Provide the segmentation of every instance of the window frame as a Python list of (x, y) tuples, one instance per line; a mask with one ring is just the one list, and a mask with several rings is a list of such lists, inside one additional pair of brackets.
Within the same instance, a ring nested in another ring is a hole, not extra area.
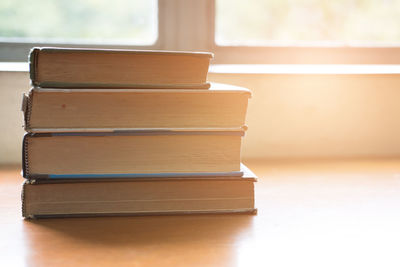
[(49, 46), (88, 47), (122, 49), (180, 50), (212, 51), (215, 56), (213, 64), (400, 64), (400, 46), (328, 46), (244, 46), (220, 46), (215, 43), (215, 0), (158, 0), (158, 38), (154, 44), (141, 46), (135, 45), (108, 45), (67, 43), (69, 44), (53, 43), (33, 43), (0, 41), (0, 61), (27, 61), (27, 52), (33, 46)]
[(210, 11), (213, 27), (212, 31), (213, 41), (211, 50), (215, 53), (214, 63), (221, 64), (400, 64), (400, 46), (321, 46), (225, 46), (217, 45), (215, 41), (215, 29), (216, 7), (215, 0), (208, 0), (212, 2), (212, 8)]

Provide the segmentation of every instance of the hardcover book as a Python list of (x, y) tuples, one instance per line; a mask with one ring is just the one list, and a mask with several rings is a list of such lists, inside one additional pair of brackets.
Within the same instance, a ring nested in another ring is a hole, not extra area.
[(120, 130), (147, 129), (194, 129), (199, 128), (211, 130), (216, 129), (221, 129), (241, 130), (245, 123), (245, 119), (248, 102), (251, 93), (248, 89), (240, 87), (213, 83), (209, 90), (143, 89), (52, 89), (33, 88), (24, 99), (22, 106), (25, 116), (25, 129), (29, 132), (69, 132), (90, 131), (94, 132)]
[(84, 49), (62, 48), (48, 48), (32, 48), (30, 55), (30, 74), (32, 85), (45, 88), (159, 88), (179, 88), (206, 89), (210, 87), (207, 81), (207, 76), (210, 60), (214, 56), (210, 53), (202, 52), (151, 51), (126, 50)]
[(240, 168), (240, 161), (241, 139), (245, 132), (239, 131), (140, 131), (128, 132), (124, 131), (109, 133), (29, 133), (25, 135), (23, 142), (23, 176), (28, 179), (72, 177), (79, 178), (114, 177), (161, 176), (179, 176), (187, 175), (191, 176), (214, 175), (241, 175)]
[(24, 183), (22, 193), (22, 213), (25, 218), (88, 216), (133, 215), (158, 214), (216, 213), (256, 213), (254, 202), (254, 184), (256, 177), (249, 169), (243, 166), (245, 174), (241, 177), (215, 177), (209, 178), (201, 177), (195, 178), (191, 177), (147, 178), (123, 179), (93, 179), (77, 180), (73, 179), (51, 180), (28, 180)]

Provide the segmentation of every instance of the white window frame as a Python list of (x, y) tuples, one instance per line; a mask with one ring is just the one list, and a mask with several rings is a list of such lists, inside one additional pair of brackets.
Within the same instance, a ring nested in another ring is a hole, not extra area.
[(269, 46), (257, 47), (235, 46), (220, 46), (215, 43), (215, 0), (158, 0), (158, 39), (153, 45), (141, 46), (117, 45), (60, 44), (0, 42), (0, 61), (27, 61), (27, 52), (33, 46), (56, 46), (134, 49), (205, 51), (212, 51), (215, 55), (214, 64), (400, 64), (400, 46), (384, 47), (357, 47), (347, 46), (325, 47), (317, 46), (313, 47), (297, 46)]

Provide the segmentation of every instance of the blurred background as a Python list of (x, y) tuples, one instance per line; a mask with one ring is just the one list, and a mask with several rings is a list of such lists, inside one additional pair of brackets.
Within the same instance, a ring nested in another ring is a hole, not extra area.
[(247, 116), (248, 132), (244, 140), (243, 159), (264, 158), (272, 159), (293, 158), (359, 158), (392, 157), (400, 156), (400, 108), (398, 104), (400, 97), (400, 0), (243, 0), (115, 0), (111, 2), (104, 0), (38, 0), (34, 1), (12, 0), (1, 0), (0, 5), (0, 164), (20, 164), (23, 117), (20, 108), (22, 93), (30, 89), (27, 60), (29, 50), (35, 46), (84, 47), (134, 49), (159, 49), (215, 52), (215, 56), (210, 69), (209, 80), (247, 87), (254, 92)]
[[(224, 46), (235, 45), (260, 46), (283, 45), (398, 45), (400, 38), (400, 22), (398, 18), (400, 10), (400, 1), (396, 0), (284, 0), (217, 0), (213, 1), (199, 1), (214, 4), (215, 44)], [(40, 42), (48, 42), (113, 44), (150, 45), (154, 44), (158, 38), (158, 0), (116, 0), (111, 3), (106, 0), (84, 0), (80, 1), (60, 0), (38, 0), (34, 1), (16, 0), (3, 0), (0, 4), (0, 16), (2, 20), (0, 27), (0, 35), (3, 39)]]

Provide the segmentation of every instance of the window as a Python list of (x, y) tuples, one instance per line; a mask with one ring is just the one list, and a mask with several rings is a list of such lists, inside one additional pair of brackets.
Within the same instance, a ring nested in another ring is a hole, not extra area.
[(69, 43), (116, 44), (149, 45), (154, 44), (157, 38), (157, 2), (144, 0), (83, 0), (79, 1), (73, 0), (37, 0), (33, 1), (17, 0), (2, 0), (0, 4), (0, 16), (2, 20), (0, 27), (0, 37), (5, 41), (15, 40), (29, 42), (56, 43)]
[(314, 63), (323, 64), (400, 64), (400, 0), (250, 0), (246, 1), (234, 0), (115, 0), (111, 2), (106, 0), (84, 0), (80, 1), (68, 0), (39, 0), (35, 1), (3, 0), (0, 5), (0, 61), (26, 61), (28, 51), (33, 46), (55, 46), (148, 49), (189, 50), (212, 51), (215, 55), (214, 63), (290, 64), (295, 63), (310, 64)]
[(52, 46), (118, 48), (153, 48), (157, 46), (158, 30), (158, 0), (152, 0), (59, 0), (37, 0), (33, 1), (17, 0), (1, 0), (0, 5), (0, 61), (26, 61), (29, 50), (34, 46)]
[(264, 45), (299, 46), (312, 45), (317, 46), (332, 45), (377, 46), (400, 45), (400, 0), (307, 0), (249, 0), (245, 1), (235, 0), (216, 0), (216, 43), (221, 46), (238, 45), (260, 46)]

